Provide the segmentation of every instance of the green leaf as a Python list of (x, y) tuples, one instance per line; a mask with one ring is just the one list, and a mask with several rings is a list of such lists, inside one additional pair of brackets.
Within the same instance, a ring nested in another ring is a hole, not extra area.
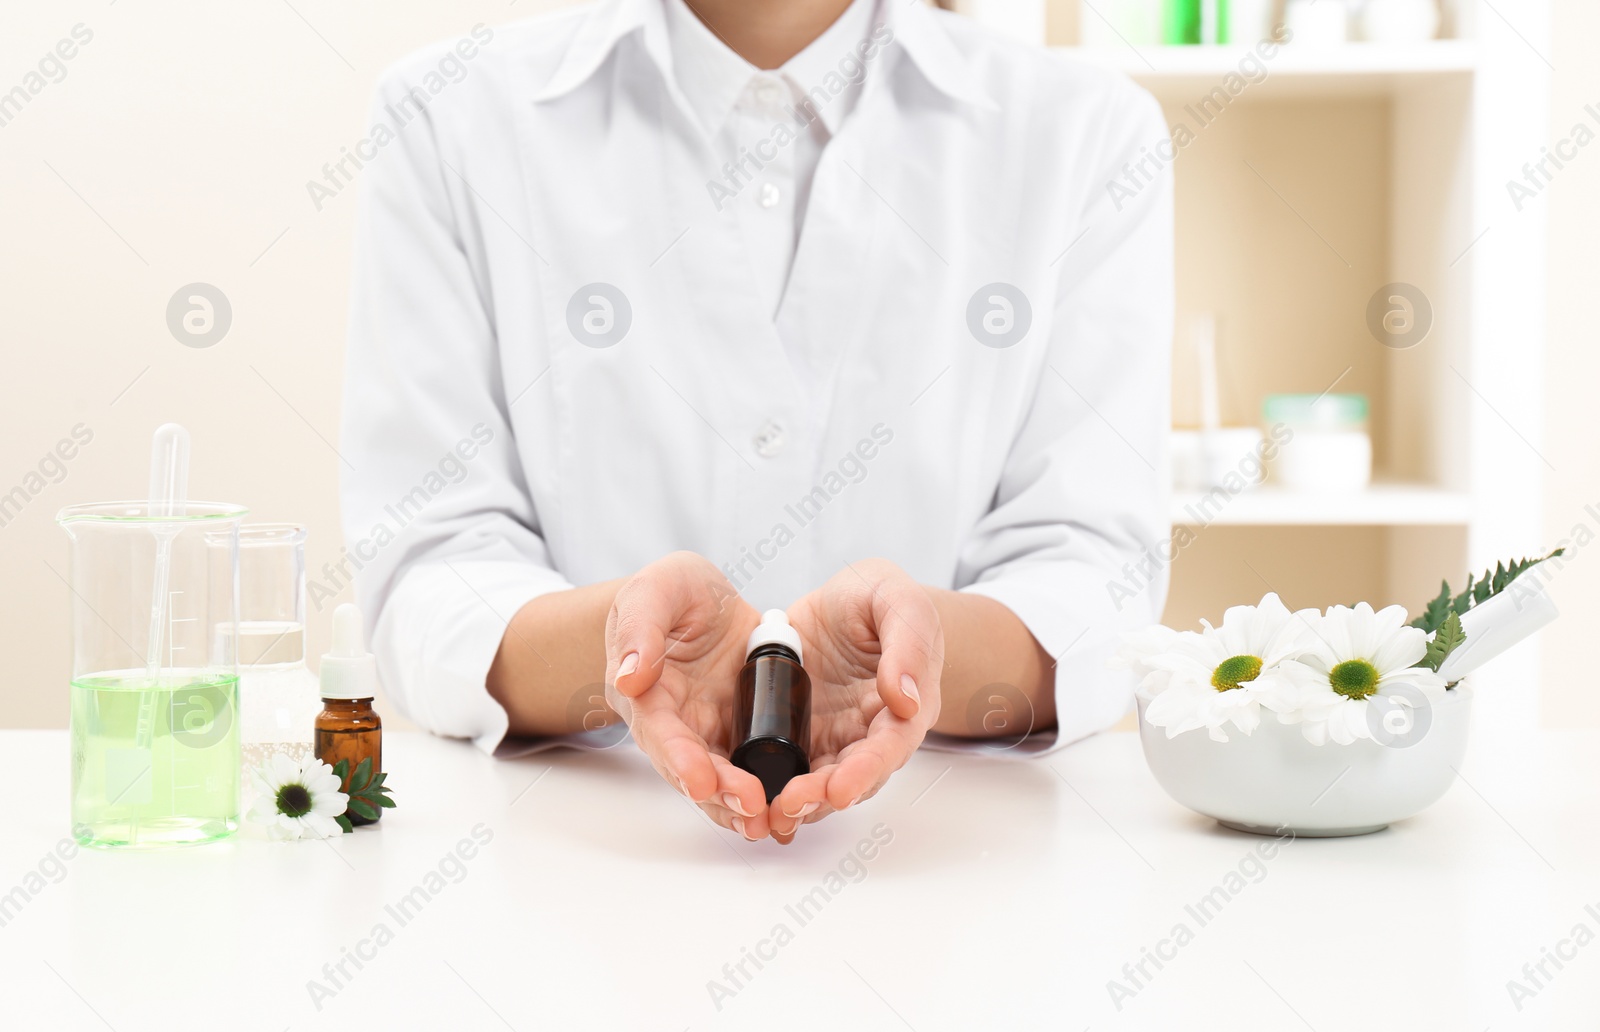
[(369, 820), (377, 820), (379, 815), (378, 809), (363, 799), (353, 796), (349, 799), (348, 811)]
[(1471, 607), (1473, 600), (1474, 576), (1469, 572), (1467, 579), (1466, 587), (1459, 595), (1455, 596), (1452, 602), (1452, 611), (1459, 615), (1466, 613)]
[(1452, 612), (1427, 645), (1425, 656), (1417, 665), (1437, 672), (1449, 655), (1465, 641), (1466, 636), (1462, 628), (1460, 617)]
[[(1458, 594), (1449, 599), (1449, 611), (1461, 616), (1503, 591), (1518, 577), (1534, 566), (1565, 554), (1565, 548), (1559, 548), (1540, 558), (1526, 558), (1498, 563), (1493, 570), (1487, 570), (1480, 579), (1469, 573), (1465, 588)], [(1429, 602), (1422, 615), (1413, 620), (1410, 625), (1431, 633), (1437, 632), (1444, 624), (1443, 616), (1440, 612), (1442, 601), (1449, 596), (1448, 582), (1441, 584), (1441, 595)]]
[(1562, 547), (1555, 550), (1547, 556), (1536, 559), (1524, 559), (1514, 562), (1508, 569), (1507, 583), (1519, 576), (1527, 570), (1536, 565), (1564, 555), (1566, 549)]
[(342, 785), (345, 783), (348, 776), (349, 764), (347, 759), (341, 759), (333, 765), (333, 772), (340, 780)]
[(1429, 633), (1437, 631), (1451, 611), (1451, 596), (1448, 583), (1441, 580), (1441, 590), (1438, 596), (1429, 602), (1422, 615), (1413, 620), (1410, 625)]
[(338, 823), (344, 833), (352, 833), (354, 829), (353, 825), (347, 817), (341, 814), (335, 817), (336, 822)]
[(370, 755), (363, 758), (357, 766), (351, 780), (352, 787), (358, 792), (367, 789), (372, 779), (372, 758)]
[(397, 808), (397, 804), (391, 797), (384, 795), (385, 796), (374, 797), (374, 801), (380, 806), (384, 808)]

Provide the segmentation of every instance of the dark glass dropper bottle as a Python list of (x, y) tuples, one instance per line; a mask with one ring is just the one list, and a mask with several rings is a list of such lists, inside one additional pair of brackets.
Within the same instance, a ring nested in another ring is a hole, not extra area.
[[(316, 757), (332, 766), (343, 760), (348, 760), (347, 791), (350, 777), (364, 759), (370, 759), (373, 775), (382, 772), (382, 724), (373, 707), (377, 681), (375, 658), (364, 647), (360, 614), (354, 605), (345, 602), (336, 609), (333, 621), (333, 649), (323, 656), (319, 671), (324, 707), (315, 720), (314, 752)], [(368, 818), (349, 810), (346, 814), (353, 826), (375, 823), (378, 817)]]
[(808, 748), (810, 743), (811, 685), (802, 664), (801, 640), (782, 610), (768, 610), (749, 639), (746, 665), (741, 669), (735, 703), (734, 739), (737, 744), (730, 758), (734, 765), (756, 776), (763, 785), (767, 802), (771, 803), (791, 779), (809, 772)]

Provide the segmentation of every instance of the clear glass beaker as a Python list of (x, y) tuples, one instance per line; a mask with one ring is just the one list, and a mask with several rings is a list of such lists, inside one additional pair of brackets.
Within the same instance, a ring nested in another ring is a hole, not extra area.
[[(254, 792), (248, 773), (279, 752), (300, 763), (311, 758), (314, 723), (321, 706), (318, 681), (306, 665), (306, 606), (305, 527), (284, 523), (245, 524), (238, 532), (240, 599), (237, 639), (221, 647), (237, 656), (244, 801), (247, 807)], [(226, 548), (231, 544), (227, 535), (218, 533), (212, 546)], [(225, 637), (229, 628), (218, 628)]]
[[(78, 841), (90, 846), (157, 846), (205, 842), (230, 834), (238, 828), (240, 760), (236, 658), (221, 645), (238, 615), (238, 533), (246, 508), (203, 502), (178, 503), (176, 516), (144, 502), (114, 502), (69, 507), (56, 516), (72, 543), (71, 575), (73, 648), (71, 675), (72, 821)], [(227, 548), (214, 547), (218, 533), (230, 542)]]

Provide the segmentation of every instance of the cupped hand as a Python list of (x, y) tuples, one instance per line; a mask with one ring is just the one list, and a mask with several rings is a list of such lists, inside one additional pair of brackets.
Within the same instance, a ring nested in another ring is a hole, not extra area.
[(928, 592), (887, 559), (853, 563), (788, 609), (789, 620), (803, 638), (803, 663), (812, 684), (811, 739), (809, 745), (810, 773), (791, 780), (769, 807), (769, 828), (778, 841), (789, 842), (801, 823), (813, 822), (871, 796), (910, 758), (938, 717), (944, 645), (938, 613)]
[(767, 836), (769, 828), (764, 788), (755, 776), (732, 765), (734, 699), (749, 635), (760, 617), (710, 561), (692, 552), (675, 552), (643, 568), (620, 588), (608, 616), (606, 632), (606, 695), (608, 704), (626, 721), (635, 740), (664, 779), (697, 804), (719, 824), (754, 840)]

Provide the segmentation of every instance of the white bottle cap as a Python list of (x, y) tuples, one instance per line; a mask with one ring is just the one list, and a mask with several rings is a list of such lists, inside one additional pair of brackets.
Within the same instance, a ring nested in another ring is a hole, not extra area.
[(332, 650), (322, 656), (319, 671), (321, 697), (335, 699), (360, 699), (375, 697), (377, 684), (375, 657), (365, 649), (361, 616), (356, 606), (345, 602), (336, 608), (332, 623)]
[(785, 611), (780, 609), (772, 609), (763, 613), (762, 621), (752, 632), (749, 638), (747, 648), (747, 657), (761, 646), (769, 644), (781, 644), (792, 650), (798, 660), (802, 659), (801, 639), (797, 631), (789, 624)]

